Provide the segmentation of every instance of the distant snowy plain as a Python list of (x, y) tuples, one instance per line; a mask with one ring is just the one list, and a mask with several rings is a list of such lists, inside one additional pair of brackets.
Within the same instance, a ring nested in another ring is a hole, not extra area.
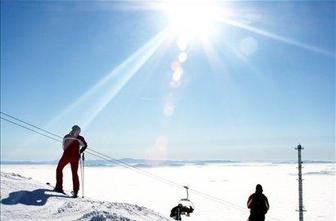
[[(149, 167), (140, 169), (173, 181), (182, 185), (187, 185), (191, 188), (221, 199), (220, 203), (191, 191), (190, 198), (195, 206), (195, 212), (189, 217), (183, 217), (183, 220), (206, 221), (228, 220), (232, 221), (247, 220), (249, 212), (245, 205), (249, 195), (254, 192), (255, 184), (261, 183), (264, 189), (264, 194), (268, 197), (270, 204), (270, 210), (266, 220), (297, 221), (299, 216), (296, 210), (298, 206), (298, 195), (297, 172), (296, 164), (254, 163), (225, 163), (219, 164)], [(85, 168), (85, 196), (93, 199), (114, 202), (122, 202), (144, 206), (158, 212), (164, 216), (169, 217), (170, 209), (177, 205), (178, 201), (186, 195), (184, 189), (171, 185), (122, 167), (91, 166)], [(318, 221), (331, 221), (336, 220), (335, 213), (336, 188), (334, 163), (310, 163), (304, 165), (303, 173), (304, 207), (308, 211), (304, 213), (305, 220)], [(1, 171), (17, 173), (45, 183), (46, 182), (54, 183), (56, 165), (1, 165)], [(70, 168), (68, 165), (64, 170), (64, 187), (67, 191), (72, 189), (72, 185)]]

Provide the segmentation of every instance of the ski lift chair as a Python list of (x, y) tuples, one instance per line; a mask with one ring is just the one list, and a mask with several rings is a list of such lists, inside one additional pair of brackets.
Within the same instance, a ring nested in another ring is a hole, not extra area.
[(195, 208), (193, 202), (189, 200), (189, 194), (188, 190), (189, 190), (188, 186), (183, 186), (186, 190), (187, 195), (186, 198), (181, 199), (178, 204), (181, 204), (183, 209), (182, 208), (181, 215), (185, 215), (189, 217), (191, 212), (193, 212)]

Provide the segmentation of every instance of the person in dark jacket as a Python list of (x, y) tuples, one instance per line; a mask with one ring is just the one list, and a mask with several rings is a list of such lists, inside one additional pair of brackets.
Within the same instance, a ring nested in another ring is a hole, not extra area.
[(87, 143), (83, 137), (79, 135), (81, 131), (80, 127), (75, 124), (69, 134), (65, 135), (63, 139), (63, 149), (64, 151), (62, 156), (58, 163), (56, 171), (56, 180), (55, 191), (58, 192), (64, 193), (63, 188), (63, 169), (69, 162), (71, 166), (72, 175), (73, 187), (73, 197), (78, 197), (79, 186), (78, 167), (80, 158), (80, 154), (84, 152), (87, 147)]
[(261, 185), (259, 184), (257, 184), (255, 193), (252, 194), (248, 199), (247, 206), (250, 210), (250, 215), (248, 221), (264, 221), (265, 219), (265, 215), (269, 209), (269, 203), (267, 198), (263, 193), (263, 189)]
[(172, 208), (170, 216), (171, 217), (176, 220), (182, 220), (181, 215), (186, 214), (184, 215), (190, 216), (190, 212), (191, 214), (194, 210), (191, 206), (187, 207), (188, 206), (183, 206), (180, 202), (178, 205), (173, 208)]
[(170, 216), (171, 217), (176, 220), (181, 220), (182, 206), (183, 208), (182, 204), (178, 204), (178, 205), (173, 208), (172, 208)]

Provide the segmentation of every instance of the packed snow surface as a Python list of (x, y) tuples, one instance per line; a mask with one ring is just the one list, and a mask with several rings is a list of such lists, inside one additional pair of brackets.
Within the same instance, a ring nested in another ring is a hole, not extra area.
[(151, 210), (141, 206), (124, 203), (115, 203), (103, 201), (99, 201), (83, 198), (71, 198), (70, 196), (54, 192), (50, 186), (20, 175), (18, 174), (1, 172), (1, 220), (75, 220), (80, 221), (89, 220), (94, 221), (103, 220), (126, 221), (140, 221), (144, 220), (149, 221), (164, 220), (168, 220), (168, 219)]

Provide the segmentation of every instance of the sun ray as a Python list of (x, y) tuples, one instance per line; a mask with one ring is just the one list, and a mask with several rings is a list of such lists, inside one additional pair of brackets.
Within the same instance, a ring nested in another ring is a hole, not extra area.
[(208, 60), (213, 69), (215, 69), (222, 65), (222, 62), (220, 57), (217, 51), (214, 47), (210, 40), (207, 38), (203, 38), (201, 39), (202, 49), (203, 49)]
[(224, 19), (223, 17), (218, 20), (227, 24), (236, 27), (253, 32), (254, 33), (279, 41), (284, 43), (298, 47), (305, 49), (322, 54), (333, 57), (336, 55), (334, 53), (317, 47), (306, 44), (296, 40), (292, 39), (264, 30), (243, 23), (233, 20), (225, 18)]
[(160, 46), (164, 40), (167, 35), (165, 30), (159, 34), (155, 38), (148, 43), (141, 49), (144, 49), (137, 52), (139, 53), (134, 54), (134, 57), (126, 62), (123, 66), (115, 70), (118, 74), (119, 71), (121, 77), (120, 77), (115, 84), (113, 81), (113, 84), (108, 92), (105, 93), (105, 96), (101, 97), (97, 103), (93, 107), (89, 115), (86, 120), (83, 124), (83, 128), (87, 127), (106, 106), (120, 91), (127, 83), (139, 70), (148, 60)]
[(113, 81), (113, 84), (108, 92), (102, 97), (100, 99), (93, 107), (91, 112), (87, 118), (85, 122), (82, 123), (83, 128), (87, 127), (106, 106), (120, 91), (134, 75), (148, 60), (161, 45), (166, 36), (166, 31), (163, 31), (147, 44), (145, 45), (144, 50), (137, 54), (134, 58), (130, 60), (122, 67), (116, 70), (116, 72), (119, 72), (121, 77), (117, 81), (115, 84)]
[(56, 124), (62, 119), (69, 115), (76, 110), (80, 112), (84, 112), (76, 109), (78, 109), (83, 105), (95, 94), (101, 92), (103, 88), (109, 87), (111, 88), (108, 93), (104, 93), (104, 94), (98, 102), (92, 106), (99, 109), (99, 111), (90, 108), (91, 111), (84, 111), (86, 112), (91, 112), (85, 117), (86, 121), (85, 126), (87, 126), (107, 104), (122, 88), (142, 66), (151, 56), (167, 37), (167, 28), (159, 33), (151, 39), (143, 46), (136, 51), (120, 64), (116, 67), (107, 75), (100, 80), (79, 98), (71, 104), (63, 111), (49, 122), (47, 123), (47, 127), (49, 128)]

